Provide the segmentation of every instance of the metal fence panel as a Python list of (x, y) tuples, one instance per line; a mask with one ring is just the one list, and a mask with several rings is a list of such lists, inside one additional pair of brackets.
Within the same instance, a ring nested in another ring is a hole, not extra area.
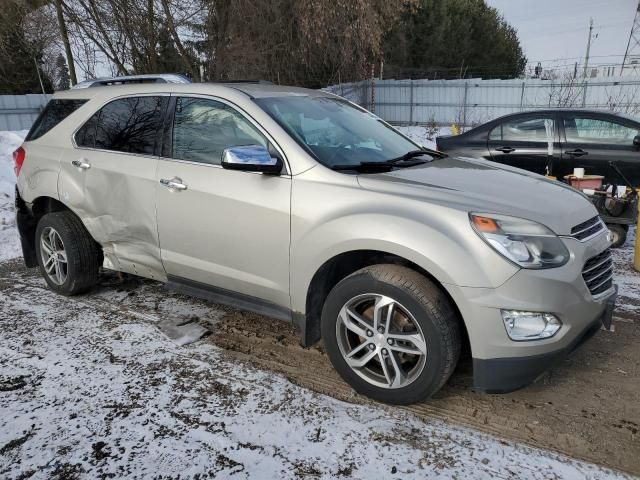
[(51, 96), (40, 94), (29, 94), (25, 95), (0, 95), (0, 131), (11, 131), (28, 130), (48, 101)]
[[(560, 107), (584, 108), (616, 111), (640, 118), (640, 78), (630, 77), (608, 77), (604, 79), (566, 79), (552, 80), (530, 79), (496, 80), (470, 79), (448, 80), (367, 80), (355, 83), (330, 86), (324, 90), (340, 95), (373, 111), (382, 118), (394, 124), (423, 124), (434, 122), (441, 125), (455, 123), (468, 126), (479, 124), (506, 114), (526, 110)], [(372, 105), (371, 98), (376, 99)]]

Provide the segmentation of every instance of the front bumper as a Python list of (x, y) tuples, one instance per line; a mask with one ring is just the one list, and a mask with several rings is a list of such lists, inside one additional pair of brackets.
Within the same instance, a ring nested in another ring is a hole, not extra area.
[(474, 388), (487, 393), (507, 393), (525, 387), (534, 381), (542, 374), (560, 361), (596, 334), (601, 327), (610, 328), (612, 314), (615, 303), (616, 292), (607, 299), (607, 306), (598, 319), (589, 325), (565, 347), (547, 353), (523, 357), (481, 359), (473, 358)]
[[(563, 239), (571, 255), (569, 262), (562, 267), (544, 270), (521, 270), (503, 284), (496, 288), (476, 288), (447, 285), (448, 290), (459, 309), (467, 329), (474, 363), (474, 384), (478, 389), (490, 392), (507, 392), (526, 386), (543, 372), (594, 334), (610, 317), (616, 294), (615, 286), (596, 296), (591, 294), (582, 276), (582, 271), (586, 261), (610, 247), (606, 233), (584, 242), (573, 239)], [(500, 313), (500, 309), (552, 313), (562, 322), (562, 327), (552, 338), (528, 341), (513, 341), (508, 336)]]

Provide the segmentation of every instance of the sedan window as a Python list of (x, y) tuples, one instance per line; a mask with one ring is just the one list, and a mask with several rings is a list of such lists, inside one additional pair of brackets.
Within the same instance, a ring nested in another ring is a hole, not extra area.
[(618, 144), (631, 145), (633, 141), (634, 137), (638, 135), (638, 129), (629, 127), (616, 122), (593, 118), (581, 117), (573, 117), (564, 119), (565, 134), (568, 142), (587, 143), (597, 143)]
[(550, 137), (553, 138), (553, 119), (549, 117), (538, 117), (534, 118), (528, 117), (529, 118), (519, 119), (508, 121), (499, 125), (492, 130), (489, 137), (490, 140), (513, 141), (539, 141), (544, 142), (548, 141)]

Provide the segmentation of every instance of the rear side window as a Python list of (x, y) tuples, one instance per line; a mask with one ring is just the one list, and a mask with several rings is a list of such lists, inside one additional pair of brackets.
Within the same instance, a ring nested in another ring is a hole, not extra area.
[(25, 141), (35, 140), (45, 134), (57, 125), (86, 102), (88, 100), (82, 99), (54, 99), (49, 101), (45, 108), (34, 123), (27, 136)]
[(629, 127), (616, 122), (596, 118), (580, 117), (564, 118), (565, 133), (567, 141), (572, 142), (618, 144), (631, 146), (634, 138), (639, 133), (638, 129)]
[(91, 117), (76, 133), (76, 142), (78, 146), (131, 153), (146, 154), (153, 155), (157, 138), (161, 133), (164, 113), (169, 97), (155, 96), (144, 96), (119, 99), (112, 101)]

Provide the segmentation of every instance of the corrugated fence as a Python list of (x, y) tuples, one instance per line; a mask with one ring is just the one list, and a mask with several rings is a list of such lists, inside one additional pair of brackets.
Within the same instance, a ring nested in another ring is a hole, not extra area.
[[(554, 80), (529, 79), (497, 80), (468, 79), (452, 80), (368, 80), (354, 83), (334, 85), (324, 89), (358, 103), (391, 123), (403, 125), (434, 123), (445, 125), (455, 123), (468, 126), (478, 124), (505, 114), (525, 110), (559, 107), (590, 108), (618, 111), (636, 117), (640, 117), (640, 77), (608, 77), (604, 79), (576, 79)], [(33, 94), (29, 95), (0, 95), (0, 130), (24, 130), (29, 128), (50, 97), (49, 95)]]
[(355, 83), (335, 85), (324, 89), (349, 99), (372, 111), (385, 120), (395, 124), (425, 124), (434, 121), (439, 124), (475, 125), (509, 113), (525, 110), (561, 107), (613, 110), (633, 116), (640, 116), (640, 77), (609, 77), (605, 79), (585, 79), (548, 80), (534, 79), (495, 80), (470, 79), (450, 80), (368, 80)]
[(26, 95), (0, 95), (0, 131), (16, 131), (29, 129), (39, 113), (49, 100), (50, 95), (38, 94), (28, 94)]

